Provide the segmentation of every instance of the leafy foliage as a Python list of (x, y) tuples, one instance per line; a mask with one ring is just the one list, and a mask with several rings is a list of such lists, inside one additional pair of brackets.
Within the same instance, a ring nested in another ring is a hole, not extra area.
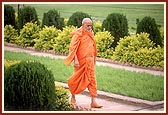
[(59, 32), (61, 32), (61, 30), (59, 30), (53, 26), (48, 26), (50, 27), (45, 26), (42, 30), (39, 31), (39, 38), (36, 38), (35, 41), (35, 45), (34, 46), (36, 50), (52, 50), (55, 43), (55, 39), (58, 35)]
[(76, 29), (74, 26), (67, 26), (64, 28), (63, 29), (59, 34), (58, 32), (58, 35), (55, 39), (55, 43), (53, 49), (56, 53), (63, 53), (68, 54), (69, 50), (69, 47), (71, 39), (72, 38), (70, 34), (72, 31)]
[(93, 29), (94, 33), (102, 31), (101, 30), (102, 23), (99, 21), (95, 21), (93, 25)]
[(123, 15), (118, 13), (111, 13), (113, 14), (109, 14), (103, 22), (102, 25), (102, 30), (106, 29), (105, 30), (110, 32), (113, 37), (114, 35), (115, 40), (114, 38), (113, 48), (115, 48), (117, 44), (117, 43), (119, 40), (121, 38), (128, 35), (128, 22), (126, 16)]
[(158, 66), (163, 67), (164, 65), (163, 60), (164, 62), (164, 53), (163, 49), (159, 46), (156, 48), (154, 43), (149, 39), (149, 34), (145, 33), (140, 33), (142, 34), (139, 34), (131, 36), (127, 36), (121, 39), (120, 40), (118, 43), (117, 47), (116, 47), (113, 55), (113, 59), (116, 60), (123, 62), (127, 62), (132, 63), (143, 66)]
[(57, 10), (50, 10), (46, 13), (44, 13), (42, 23), (42, 27), (47, 26), (53, 26), (57, 28), (57, 29), (61, 29), (62, 30), (65, 25), (64, 22), (64, 18), (61, 17)]
[(137, 57), (135, 58), (134, 59), (134, 63), (137, 65), (142, 65), (146, 67), (150, 67), (148, 66), (152, 67), (152, 66), (164, 68), (164, 49), (159, 46), (153, 49), (151, 47), (150, 49), (144, 48), (141, 49), (136, 52), (135, 51), (134, 57)]
[(98, 53), (98, 57), (105, 58), (111, 58), (113, 54), (113, 49), (112, 44), (114, 40), (114, 38), (115, 37), (111, 36), (110, 32), (106, 31), (102, 31), (104, 32), (97, 32), (95, 35), (95, 39), (97, 47)]
[(156, 47), (158, 45), (163, 46), (162, 41), (162, 39), (160, 35), (160, 30), (159, 30), (154, 18), (148, 17), (147, 16), (145, 17), (139, 22), (137, 26), (137, 30), (136, 33), (138, 33), (145, 32), (149, 34), (149, 37), (155, 44)]
[(69, 111), (73, 110), (73, 107), (69, 102), (68, 90), (62, 87), (63, 86), (56, 85), (56, 105), (55, 110), (58, 111)]
[(34, 39), (38, 38), (39, 37), (39, 33), (38, 32), (40, 31), (40, 27), (35, 23), (30, 22), (26, 23), (22, 29), (21, 29), (19, 38), (18, 39), (18, 44), (24, 47), (33, 47), (35, 43)]
[(17, 32), (12, 25), (6, 25), (4, 29), (4, 40), (9, 43), (16, 43), (18, 37), (18, 33)]
[(67, 24), (68, 26), (71, 25), (79, 27), (81, 27), (83, 18), (91, 18), (87, 13), (81, 12), (76, 12), (74, 13), (70, 16), (68, 21)]

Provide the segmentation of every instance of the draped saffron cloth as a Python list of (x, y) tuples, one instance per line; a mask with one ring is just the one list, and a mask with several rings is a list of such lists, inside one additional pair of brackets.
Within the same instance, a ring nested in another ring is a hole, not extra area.
[(79, 67), (74, 66), (74, 72), (72, 76), (68, 79), (68, 84), (71, 94), (78, 94), (85, 90), (87, 88), (92, 96), (97, 96), (97, 88), (95, 76), (95, 67), (96, 57), (97, 53), (96, 44), (94, 40), (94, 35), (92, 31), (90, 32), (85, 32), (83, 29), (83, 27), (81, 27), (71, 33), (72, 38), (71, 41), (69, 51), (69, 53), (67, 57), (64, 61), (64, 65), (65, 64), (69, 66), (74, 59), (76, 54), (79, 62)]

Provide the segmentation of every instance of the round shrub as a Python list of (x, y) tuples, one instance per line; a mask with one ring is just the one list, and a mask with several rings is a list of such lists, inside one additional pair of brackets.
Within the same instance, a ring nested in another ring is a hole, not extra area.
[(105, 58), (111, 58), (113, 54), (113, 49), (112, 44), (114, 40), (114, 38), (115, 37), (111, 36), (110, 32), (106, 31), (102, 31), (104, 32), (97, 32), (95, 35), (95, 39), (97, 47), (98, 53), (98, 57)]
[(4, 29), (4, 38), (5, 42), (12, 43), (16, 43), (18, 37), (18, 33), (17, 32), (12, 25), (6, 25)]
[(148, 48), (152, 48), (154, 47), (154, 43), (149, 39), (149, 34), (145, 33), (143, 33), (139, 34), (130, 36), (126, 36), (119, 41), (117, 47), (116, 47), (113, 55), (113, 59), (116, 60), (123, 62), (129, 62), (133, 63), (134, 62), (134, 58), (137, 58), (134, 55), (134, 53), (141, 49), (146, 47), (146, 48), (150, 49)]
[(137, 30), (136, 33), (138, 33), (145, 32), (149, 34), (149, 38), (151, 39), (151, 42), (152, 40), (155, 44), (156, 47), (158, 45), (163, 46), (162, 41), (161, 35), (160, 34), (160, 30), (159, 30), (154, 18), (152, 18), (148, 16), (147, 18), (147, 16), (145, 17), (139, 22), (137, 26)]
[(34, 7), (29, 6), (25, 6), (19, 10), (18, 17), (19, 30), (23, 28), (24, 25), (28, 22), (30, 22), (35, 23), (36, 21), (37, 25), (39, 25), (39, 21), (38, 18), (37, 13)]
[(35, 45), (34, 46), (36, 50), (46, 50), (44, 51), (48, 50), (52, 50), (55, 43), (55, 39), (58, 35), (59, 32), (61, 32), (61, 30), (59, 30), (53, 26), (48, 26), (50, 27), (45, 26), (42, 30), (39, 31), (39, 38), (35, 39)]
[(62, 30), (65, 25), (64, 22), (64, 18), (61, 17), (57, 10), (49, 10), (48, 12), (43, 14), (42, 27), (47, 26), (53, 26), (57, 28), (57, 29), (61, 29)]
[(34, 39), (38, 38), (39, 37), (39, 33), (38, 32), (40, 31), (40, 27), (35, 23), (30, 22), (26, 23), (22, 29), (21, 28), (19, 39), (18, 37), (18, 42), (17, 43), (22, 46), (25, 47), (33, 47), (35, 43)]
[(9, 68), (5, 69), (4, 84), (4, 102), (5, 110), (13, 110), (17, 111), (24, 110), (34, 111), (41, 110), (55, 110), (56, 98), (55, 89), (54, 78), (52, 73), (42, 64), (38, 62), (28, 62), (22, 61), (22, 62), (10, 66)]
[(56, 53), (61, 53), (68, 54), (69, 50), (69, 47), (71, 39), (72, 38), (70, 34), (72, 31), (76, 29), (74, 26), (67, 26), (64, 28), (63, 29), (59, 34), (58, 32), (58, 35), (55, 39), (55, 43), (53, 48)]
[(4, 5), (4, 26), (8, 25), (12, 25), (15, 29), (16, 24), (15, 26), (15, 11), (13, 7), (9, 5)]
[(122, 39), (123, 37), (128, 35), (128, 22), (126, 16), (123, 15), (118, 13), (111, 13), (113, 14), (109, 14), (103, 22), (102, 25), (102, 30), (106, 29), (105, 30), (110, 32), (113, 37), (114, 35), (115, 40), (114, 38), (113, 47), (114, 48), (115, 48), (117, 44), (117, 43), (121, 37)]
[(69, 19), (67, 23), (67, 25), (72, 25), (78, 27), (78, 28), (81, 27), (83, 18), (92, 18), (86, 13), (80, 12), (76, 12), (72, 14)]

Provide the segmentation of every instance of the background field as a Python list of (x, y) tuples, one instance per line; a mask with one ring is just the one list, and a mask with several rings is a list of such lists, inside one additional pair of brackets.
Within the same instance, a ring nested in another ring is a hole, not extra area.
[[(27, 5), (34, 7), (36, 10), (40, 20), (42, 20), (43, 16), (43, 13), (45, 13), (52, 9), (54, 9), (60, 12), (61, 17), (65, 18), (69, 18), (73, 13), (79, 11), (87, 13), (91, 16), (94, 21), (102, 21), (109, 15), (107, 14), (116, 13), (120, 13), (126, 16), (127, 20), (128, 20), (129, 32), (135, 32), (136, 24), (136, 20), (137, 18), (141, 20), (142, 18), (146, 16), (150, 16), (153, 18), (155, 18), (156, 23), (159, 25), (164, 26), (164, 5), (163, 3), (157, 4), (116, 4), (112, 3), (108, 4), (86, 4), (67, 4), (69, 3), (63, 4), (42, 4), (38, 3), (40, 4), (24, 4)], [(17, 5), (13, 4), (13, 5), (17, 12)]]

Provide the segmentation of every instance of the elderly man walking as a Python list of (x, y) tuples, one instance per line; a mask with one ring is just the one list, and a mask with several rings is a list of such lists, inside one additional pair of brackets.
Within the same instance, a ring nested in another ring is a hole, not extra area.
[(94, 40), (94, 34), (92, 30), (92, 20), (89, 18), (84, 18), (82, 21), (82, 26), (76, 30), (71, 33), (72, 39), (70, 45), (69, 53), (67, 57), (64, 61), (65, 64), (69, 66), (73, 60), (74, 64), (74, 72), (72, 76), (68, 79), (68, 83), (69, 89), (72, 95), (71, 99), (71, 103), (74, 104), (76, 103), (75, 94), (78, 94), (85, 90), (87, 87), (89, 91), (91, 96), (91, 108), (101, 108), (102, 106), (98, 104), (97, 103), (95, 97), (96, 99), (97, 93), (97, 87), (95, 73), (96, 56), (97, 54), (96, 44)]

